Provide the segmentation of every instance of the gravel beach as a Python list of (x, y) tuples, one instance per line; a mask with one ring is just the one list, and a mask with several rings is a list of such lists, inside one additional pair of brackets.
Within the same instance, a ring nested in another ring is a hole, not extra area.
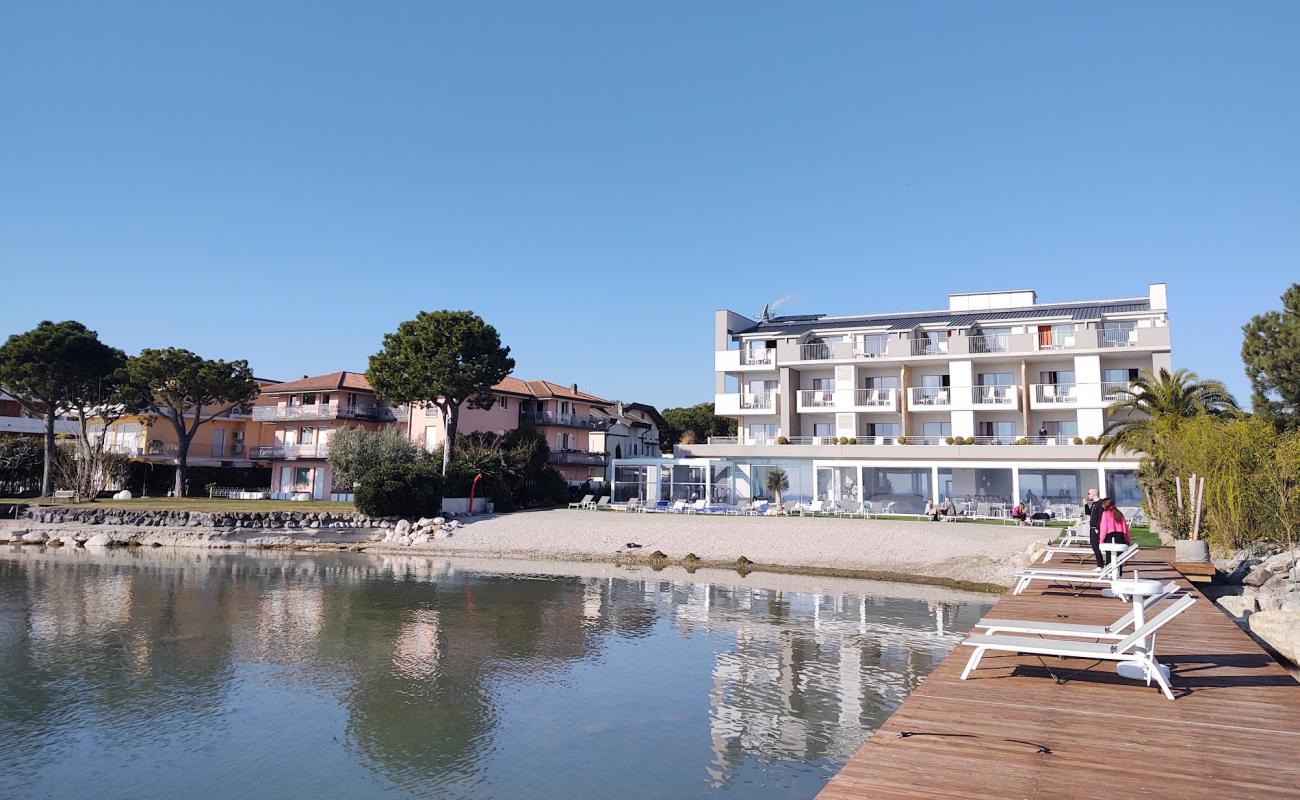
[[(741, 555), (755, 563), (756, 568), (818, 571), (849, 576), (931, 580), (1002, 587), (1011, 586), (1014, 570), (1027, 563), (1030, 547), (1051, 535), (1046, 529), (994, 525), (800, 517), (740, 517), (552, 510), (516, 513), (470, 521), (451, 538), (399, 549), (406, 553), (430, 551), (452, 554), (514, 558), (606, 561), (629, 556), (643, 558), (658, 550), (675, 562), (691, 552), (708, 565), (733, 564)], [(641, 548), (627, 549), (627, 543), (640, 544)]]

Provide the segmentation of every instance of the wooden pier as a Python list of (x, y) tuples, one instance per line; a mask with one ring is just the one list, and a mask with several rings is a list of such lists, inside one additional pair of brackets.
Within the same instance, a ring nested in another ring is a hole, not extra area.
[[(821, 791), (820, 800), (947, 798), (1002, 800), (1009, 798), (1300, 798), (1300, 684), (1170, 565), (1171, 550), (1140, 552), (1135, 565), (1142, 578), (1179, 581), (1200, 600), (1158, 634), (1157, 657), (1171, 668), (1175, 701), (1167, 700), (1156, 687), (1118, 677), (1114, 663), (1046, 658), (989, 652), (967, 682), (959, 679), (972, 648), (958, 646)], [(1003, 597), (989, 613), (990, 617), (1092, 624), (1111, 623), (1128, 608), (1118, 600), (1101, 598), (1096, 588), (1080, 595), (1036, 582), (1024, 595)], [(1058, 685), (1048, 668), (1066, 680)]]

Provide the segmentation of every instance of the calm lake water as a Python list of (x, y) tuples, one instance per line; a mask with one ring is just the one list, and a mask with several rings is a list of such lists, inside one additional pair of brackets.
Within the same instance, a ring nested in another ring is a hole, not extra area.
[(754, 574), (633, 571), (603, 565), (467, 561), (408, 556), (272, 554), (255, 556), (164, 550), (107, 551), (5, 547), (0, 559), (0, 798), (368, 798), (373, 797), (618, 798), (811, 797), (989, 607), (991, 597), (928, 587)]

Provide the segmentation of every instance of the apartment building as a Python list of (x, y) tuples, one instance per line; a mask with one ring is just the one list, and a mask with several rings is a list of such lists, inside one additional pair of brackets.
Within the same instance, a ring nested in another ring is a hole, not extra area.
[(740, 435), (676, 448), (674, 460), (664, 463), (624, 461), (615, 466), (616, 498), (703, 499), (730, 504), (766, 496), (765, 475), (779, 466), (790, 478), (792, 500), (871, 501), (875, 507), (911, 512), (945, 496), (980, 512), (1002, 512), (1019, 499), (1050, 514), (1072, 512), (1088, 488), (1097, 488), (1123, 505), (1137, 506), (1136, 459), (1122, 455), (1098, 461), (1100, 446), (1090, 443), (1106, 429), (1108, 404), (1144, 369), (1170, 368), (1171, 356), (1166, 286), (1152, 283), (1144, 297), (1041, 303), (1033, 290), (950, 294), (945, 309), (842, 316), (808, 315), (749, 318), (730, 310), (717, 311), (714, 322), (715, 403), (718, 414), (736, 418)]
[[(43, 436), (45, 432), (45, 419), (29, 414), (15, 397), (0, 390), (0, 437), (11, 436)], [(80, 434), (80, 427), (76, 421), (60, 414), (55, 420), (55, 436), (76, 436)]]
[(596, 410), (597, 416), (609, 416), (608, 426), (601, 430), (595, 430), (589, 433), (590, 448), (594, 451), (605, 453), (613, 459), (628, 457), (657, 456), (661, 453), (660, 444), (662, 435), (669, 425), (655, 407), (641, 403), (624, 403), (618, 400), (609, 411)]
[(272, 497), (287, 497), (308, 495), (314, 499), (345, 499), (351, 496), (352, 486), (334, 486), (334, 476), (327, 462), (330, 440), (336, 431), (345, 427), (362, 427), (375, 430), (385, 425), (408, 419), (408, 409), (391, 407), (375, 393), (364, 374), (341, 371), (268, 386), (263, 390), (252, 410), (251, 420), (261, 426), (260, 436), (264, 441), (250, 450), (252, 460), (269, 464), (272, 470)]
[[(564, 385), (544, 380), (524, 380), (509, 376), (492, 388), (493, 402), (487, 410), (462, 406), (458, 420), (458, 433), (490, 432), (501, 434), (517, 428), (522, 421), (532, 425), (543, 435), (551, 452), (549, 463), (571, 483), (604, 480), (609, 457), (603, 449), (603, 439), (593, 442), (592, 434), (605, 431), (613, 423), (608, 411), (616, 405), (610, 401), (580, 390), (576, 384)], [(408, 435), (431, 451), (446, 441), (446, 430), (438, 408), (415, 409), (409, 418)]]

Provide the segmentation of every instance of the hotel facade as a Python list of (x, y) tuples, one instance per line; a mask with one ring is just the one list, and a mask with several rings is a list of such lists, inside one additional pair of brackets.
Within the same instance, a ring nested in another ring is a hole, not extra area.
[(715, 413), (736, 419), (739, 435), (676, 447), (672, 459), (622, 459), (611, 466), (616, 500), (697, 500), (728, 506), (769, 497), (765, 478), (774, 468), (785, 470), (791, 486), (782, 499), (792, 502), (872, 503), (874, 510), (916, 514), (928, 500), (952, 499), (963, 512), (992, 516), (1004, 515), (1016, 501), (1026, 501), (1034, 511), (1073, 516), (1088, 489), (1095, 488), (1128, 508), (1140, 504), (1135, 457), (1123, 453), (1101, 460), (1098, 439), (1109, 422), (1107, 408), (1141, 371), (1171, 368), (1171, 347), (1165, 284), (1151, 284), (1145, 296), (1093, 301), (1039, 303), (1033, 290), (951, 294), (944, 309), (837, 317), (813, 315), (750, 318), (726, 309), (714, 313)]

